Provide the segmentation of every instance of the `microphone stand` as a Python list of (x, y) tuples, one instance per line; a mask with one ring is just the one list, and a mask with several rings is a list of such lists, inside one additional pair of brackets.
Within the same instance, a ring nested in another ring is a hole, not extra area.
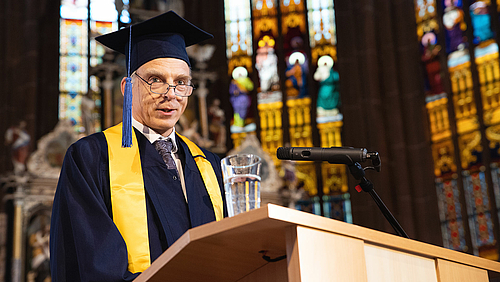
[[(348, 165), (350, 172), (356, 180), (362, 181), (355, 187), (358, 192), (364, 191), (369, 193), (385, 217), (399, 236), (410, 239), (409, 237), (378, 195), (375, 191), (373, 185), (365, 176), (365, 171), (358, 162), (353, 162), (352, 164)], [(379, 156), (377, 152), (368, 152), (367, 157), (371, 159), (374, 167), (368, 167), (377, 170), (375, 171), (380, 171), (381, 162)]]

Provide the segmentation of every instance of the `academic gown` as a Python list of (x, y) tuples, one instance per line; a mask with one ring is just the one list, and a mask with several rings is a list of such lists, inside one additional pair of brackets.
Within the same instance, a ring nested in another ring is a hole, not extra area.
[[(97, 133), (81, 139), (69, 147), (65, 157), (54, 199), (50, 233), (51, 273), (53, 281), (131, 281), (139, 275), (129, 273), (126, 245), (112, 218), (107, 142), (103, 133)], [(180, 138), (176, 138), (183, 169), (188, 202), (186, 203), (176, 171), (168, 169), (160, 155), (144, 135), (135, 129), (140, 153), (146, 198), (148, 229), (151, 263), (189, 229), (216, 220), (212, 204), (198, 168), (185, 143)], [(221, 191), (225, 217), (227, 214), (219, 157), (213, 153), (203, 150), (214, 169)]]

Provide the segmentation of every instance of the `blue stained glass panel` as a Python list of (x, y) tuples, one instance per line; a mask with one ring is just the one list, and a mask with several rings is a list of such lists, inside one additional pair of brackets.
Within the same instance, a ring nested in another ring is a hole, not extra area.
[(491, 163), (491, 170), (492, 176), (493, 188), (497, 209), (497, 214), (499, 219), (500, 217), (500, 168), (499, 168), (497, 163), (493, 163), (492, 165)]
[(60, 56), (60, 81), (59, 90), (62, 92), (68, 92), (87, 93), (87, 81), (88, 69), (87, 64), (88, 64), (86, 56)]
[(345, 194), (330, 196), (323, 196), (323, 208), (324, 216), (330, 218), (341, 220), (348, 223), (352, 223), (352, 215), (350, 197), (350, 193), (343, 193)]
[(479, 247), (494, 244), (493, 223), (491, 219), (489, 199), (487, 193), (487, 188), (484, 171), (482, 171), (471, 173), (468, 171), (463, 171), (464, 181), (464, 185), (465, 197), (467, 205), (467, 212), (469, 219), (469, 226), (471, 234), (472, 243), (475, 255), (479, 255)]
[(459, 192), (456, 179), (449, 179), (445, 180), (441, 179), (436, 179), (436, 188), (438, 199), (438, 204), (440, 217), (443, 242), (444, 247), (455, 250), (462, 251), (466, 251), (467, 247), (465, 239), (465, 232), (463, 224), (463, 220), (461, 214), (461, 206), (459, 200)]
[(81, 95), (59, 94), (59, 119), (66, 119), (70, 120), (75, 128), (79, 133), (84, 131), (81, 124), (81, 118), (82, 114), (81, 109), (82, 97)]

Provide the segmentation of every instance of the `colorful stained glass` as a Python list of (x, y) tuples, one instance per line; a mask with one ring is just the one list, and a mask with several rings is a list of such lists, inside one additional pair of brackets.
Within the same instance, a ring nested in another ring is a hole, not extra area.
[(253, 49), (251, 23), (250, 19), (251, 15), (250, 1), (225, 1), (226, 39), (226, 54), (228, 61), (228, 68), (231, 79), (229, 88), (230, 100), (234, 113), (230, 129), (234, 144), (239, 144), (246, 134), (256, 130), (256, 125), (254, 121), (254, 114), (252, 110), (252, 104), (251, 93), (255, 88), (254, 84), (250, 78), (249, 74), (253, 72), (252, 59)]
[[(475, 60), (477, 67), (478, 73), (484, 113), (483, 118), (485, 125), (489, 126), (499, 124), (500, 120), (500, 71), (498, 57), (498, 47), (497, 43), (491, 40), (479, 44), (474, 50), (475, 54)], [(490, 142), (494, 140), (494, 138), (490, 138)]]
[(420, 23), (436, 16), (436, 0), (416, 0), (415, 3), (416, 23)]
[(303, 98), (309, 95), (308, 90), (307, 79), (309, 59), (305, 50), (305, 43), (307, 39), (306, 34), (306, 20), (304, 2), (299, 0), (294, 1), (280, 0), (281, 20), (281, 32), (283, 39), (283, 50), (285, 53), (286, 68), (285, 73), (286, 78), (285, 83), (286, 88), (285, 93), (289, 99)]
[[(257, 100), (260, 119), (261, 137), (262, 148), (271, 155), (275, 156), (276, 148), (283, 145), (282, 112), (283, 107), (280, 83), (280, 78), (278, 72), (278, 57), (275, 52), (276, 46), (276, 40), (279, 36), (278, 23), (278, 4), (276, 0), (259, 0), (252, 2), (252, 11), (253, 19), (252, 23), (253, 31), (253, 42), (257, 49), (255, 56), (255, 66), (258, 76), (258, 84), (256, 84)], [(275, 164), (279, 166), (279, 161), (274, 157)]]
[(497, 210), (497, 215), (499, 219), (500, 217), (500, 171), (499, 164), (497, 163), (492, 163), (491, 166), (492, 180), (493, 184), (493, 188)]
[(252, 34), (250, 18), (251, 17), (250, 2), (248, 1), (225, 1), (226, 34), (227, 44), (226, 42), (227, 58), (229, 59), (233, 57), (233, 55), (244, 55), (251, 56), (253, 52), (252, 47)]
[(461, 0), (444, 0), (443, 4), (445, 8), (443, 16), (443, 24), (445, 28), (446, 32), (446, 49), (447, 53), (451, 53), (458, 50), (462, 50), (467, 48), (467, 43), (465, 40), (465, 31), (467, 28), (464, 17), (464, 13), (462, 9), (462, 4)]
[(252, 7), (253, 11), (254, 17), (268, 17), (276, 16), (277, 14), (277, 1), (275, 0), (255, 0), (257, 1), (252, 1), (253, 5)]
[[(436, 0), (414, 0), (415, 7), (417, 30), (426, 77), (425, 85), (426, 97), (426, 106), (429, 118), (436, 183), (444, 247), (467, 252), (468, 247), (465, 238), (470, 236), (474, 254), (494, 259), (498, 258), (497, 247), (492, 234), (493, 224), (491, 218), (482, 154), (484, 149), (481, 141), (483, 136), (480, 130), (480, 118), (484, 119), (492, 160), (500, 160), (500, 137), (500, 113), (495, 113), (499, 105), (500, 73), (498, 66), (498, 47), (492, 39), (489, 11), (490, 1), (468, 1), (471, 27), (466, 23), (467, 17), (464, 13), (462, 0), (441, 0), (442, 11), (437, 10)], [(478, 116), (471, 67), (476, 64), (484, 112), (483, 118)], [(459, 188), (457, 184), (460, 179), (463, 184), (467, 207), (467, 221), (471, 232), (465, 233), (459, 196)], [(446, 93), (444, 80), (447, 69), (449, 76), (452, 93)], [(496, 167), (492, 165), (492, 173), (493, 183), (499, 183)], [(452, 135), (450, 120), (456, 121), (457, 136)], [(444, 29), (444, 41), (440, 42), (440, 20)], [(475, 61), (471, 61), (468, 48), (474, 48)], [(447, 111), (451, 101), (455, 115), (451, 117)], [(462, 175), (456, 175), (459, 161), (463, 170)], [(473, 38), (468, 38), (467, 28), (473, 28)], [(447, 56), (447, 65), (443, 65), (443, 56)], [(455, 151), (459, 152), (459, 160), (455, 159)], [(458, 148), (455, 147), (453, 138), (458, 142)]]
[(448, 111), (448, 99), (445, 93), (439, 95), (429, 96), (426, 99), (426, 106), (429, 118), (430, 129), (431, 133), (431, 138), (433, 142), (437, 142), (441, 140), (446, 139), (451, 137), (451, 132)]
[(96, 21), (91, 21), (91, 30), (97, 37), (97, 35), (101, 35), (112, 32), (117, 30), (118, 26), (117, 22)]
[(59, 119), (69, 119), (77, 132), (84, 132), (85, 129), (82, 126), (82, 110), (81, 112), (82, 96), (79, 94), (59, 94), (59, 108), (60, 110), (59, 115)]
[(437, 142), (432, 145), (432, 151), (434, 163), (434, 172), (436, 177), (443, 177), (447, 175), (449, 176), (457, 171), (457, 167), (456, 162), (454, 156), (454, 146), (452, 140), (446, 138)]
[(86, 0), (62, 0), (60, 8), (60, 67), (59, 88), (60, 94), (59, 115), (60, 119), (70, 119), (77, 132), (85, 132), (89, 134), (101, 129), (100, 124), (100, 111), (101, 99), (98, 83), (98, 79), (94, 77), (90, 79), (90, 90), (88, 89), (89, 83), (89, 64), (93, 67), (101, 63), (105, 51), (104, 47), (94, 41), (93, 37), (116, 30), (118, 26), (117, 22), (118, 16), (114, 0), (94, 0), (90, 1)]
[(295, 209), (301, 211), (312, 213), (317, 215), (321, 215), (321, 209), (320, 198), (317, 196), (306, 200), (300, 200), (296, 202), (296, 204)]
[(314, 65), (321, 56), (327, 55), (336, 60), (337, 56), (336, 51), (336, 32), (335, 17), (333, 1), (314, 0), (307, 0), (308, 10), (309, 34), (309, 40), (311, 48), (311, 58)]
[[(104, 46), (96, 41), (93, 37), (90, 41), (91, 53), (91, 57), (90, 64), (93, 68), (103, 62), (102, 57), (105, 53), (106, 50)], [(117, 29), (117, 22), (111, 22), (91, 21), (91, 31), (93, 36), (97, 36), (118, 30)]]
[(87, 55), (88, 44), (87, 38), (88, 34), (87, 27), (87, 22), (82, 20), (75, 20), (61, 19), (60, 24), (60, 54)]
[(344, 221), (352, 224), (351, 208), (350, 195), (348, 192), (343, 194), (334, 196), (323, 196), (323, 208), (324, 216), (326, 217)]
[(479, 255), (479, 247), (490, 245), (495, 243), (493, 232), (493, 224), (491, 218), (489, 199), (487, 193), (487, 188), (484, 171), (470, 173), (469, 171), (465, 171), (462, 173), (464, 176), (464, 183), (465, 197), (467, 205), (467, 212), (469, 219), (469, 226), (471, 234), (473, 249), (474, 247), (474, 254)]
[(438, 178), (436, 181), (436, 185), (442, 232), (444, 247), (461, 251), (466, 251), (467, 247), (465, 239), (465, 233), (463, 225), (463, 220), (461, 214), (461, 206), (459, 200), (459, 192), (456, 179), (449, 179), (445, 180)]
[(281, 94), (279, 85), (278, 64), (278, 58), (275, 51), (276, 45), (276, 39), (278, 36), (278, 21), (276, 17), (277, 13), (277, 4), (275, 0), (265, 0), (263, 1), (257, 1), (253, 2), (253, 11), (254, 19), (253, 23), (254, 39), (257, 49), (255, 68), (258, 70), (259, 79), (258, 94), (259, 95), (258, 99), (259, 103), (266, 103), (261, 100), (266, 100), (270, 102), (269, 98), (276, 101), (281, 101)]
[(87, 57), (83, 56), (60, 56), (60, 83), (59, 88), (61, 92), (87, 93), (87, 78), (88, 74), (87, 63)]
[(489, 4), (485, 1), (471, 1), (469, 11), (470, 9), (470, 14), (473, 30), (473, 43), (478, 44), (487, 40), (493, 38), (494, 35), (491, 29), (491, 23), (489, 11)]
[(448, 63), (452, 90), (453, 94), (453, 103), (455, 110), (455, 117), (457, 121), (457, 130), (459, 134), (469, 132), (478, 128), (478, 123), (473, 89), (472, 76), (470, 69), (470, 57), (466, 54), (462, 54), (461, 56), (449, 59)]

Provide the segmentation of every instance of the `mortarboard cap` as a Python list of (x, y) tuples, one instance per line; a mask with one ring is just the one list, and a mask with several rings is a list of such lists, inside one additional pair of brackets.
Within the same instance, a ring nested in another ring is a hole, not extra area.
[[(170, 11), (145, 21), (117, 31), (97, 37), (96, 40), (106, 46), (116, 51), (126, 55), (126, 60), (130, 67), (129, 71), (132, 73), (145, 63), (154, 59), (161, 58), (175, 58), (183, 60), (191, 67), (185, 47), (213, 38), (213, 36), (190, 23), (172, 11)], [(129, 54), (129, 41), (132, 45)]]
[(191, 66), (186, 50), (186, 47), (214, 37), (212, 35), (200, 29), (184, 19), (171, 10), (156, 17), (114, 32), (97, 37), (96, 40), (106, 46), (120, 53), (125, 54), (127, 66), (127, 75), (124, 94), (123, 114), (122, 147), (131, 147), (132, 143), (132, 116), (131, 112), (132, 104), (132, 87), (130, 75), (145, 63), (158, 58), (176, 58), (185, 61), (190, 68)]

